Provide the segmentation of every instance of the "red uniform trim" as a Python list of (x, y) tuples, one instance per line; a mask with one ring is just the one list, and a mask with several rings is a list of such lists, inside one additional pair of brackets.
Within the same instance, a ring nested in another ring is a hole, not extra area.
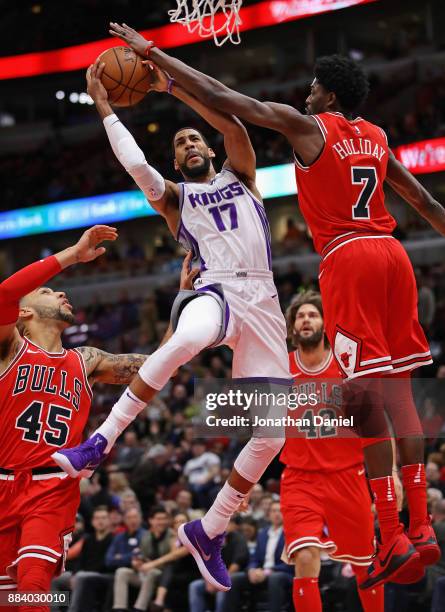
[(363, 233), (355, 232), (349, 232), (337, 237), (328, 243), (324, 248), (321, 253), (322, 259), (324, 260), (339, 248), (350, 242), (356, 241), (356, 240), (368, 238), (369, 239), (392, 238), (394, 239), (392, 235), (388, 234)]

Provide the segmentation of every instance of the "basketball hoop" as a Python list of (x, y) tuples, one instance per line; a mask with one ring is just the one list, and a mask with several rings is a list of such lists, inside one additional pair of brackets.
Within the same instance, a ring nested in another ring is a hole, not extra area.
[(221, 46), (228, 41), (234, 44), (238, 44), (241, 42), (240, 38), (239, 27), (241, 23), (239, 12), (242, 4), (242, 0), (176, 0), (178, 8), (168, 11), (171, 23), (179, 23), (185, 25), (190, 33), (197, 31), (202, 38), (206, 38), (213, 36), (216, 45)]

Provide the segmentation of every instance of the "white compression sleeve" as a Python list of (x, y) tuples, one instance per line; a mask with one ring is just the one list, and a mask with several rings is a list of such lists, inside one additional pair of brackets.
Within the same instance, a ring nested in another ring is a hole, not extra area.
[(103, 122), (112, 148), (117, 158), (131, 176), (135, 182), (148, 199), (155, 201), (160, 199), (165, 194), (165, 181), (160, 173), (147, 163), (143, 152), (139, 147), (131, 134), (115, 114), (105, 117)]

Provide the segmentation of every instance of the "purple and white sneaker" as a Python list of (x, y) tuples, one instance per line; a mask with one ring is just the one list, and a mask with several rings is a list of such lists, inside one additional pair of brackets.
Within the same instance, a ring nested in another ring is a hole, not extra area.
[(204, 579), (220, 591), (228, 591), (231, 587), (231, 580), (229, 574), (221, 556), (221, 550), (225, 534), (219, 535), (212, 539), (207, 536), (202, 526), (201, 520), (195, 520), (179, 526), (178, 535), (179, 539), (185, 547), (193, 556)]
[(91, 477), (99, 465), (106, 457), (105, 449), (108, 443), (107, 439), (98, 432), (78, 446), (70, 448), (66, 448), (56, 452), (51, 455), (53, 459), (67, 474), (73, 478), (82, 477)]

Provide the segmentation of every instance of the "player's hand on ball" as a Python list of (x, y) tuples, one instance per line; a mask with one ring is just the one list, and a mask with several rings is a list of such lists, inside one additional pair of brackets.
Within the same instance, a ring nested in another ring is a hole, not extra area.
[(113, 241), (117, 239), (117, 231), (115, 228), (104, 225), (97, 225), (84, 232), (78, 242), (73, 248), (75, 252), (76, 261), (84, 263), (92, 261), (106, 252), (106, 248), (97, 246), (104, 241)]
[(181, 274), (180, 279), (180, 290), (189, 290), (193, 288), (192, 284), (195, 278), (200, 271), (198, 268), (190, 269), (191, 262), (192, 258), (192, 251), (189, 251), (185, 257), (182, 266)]
[(91, 98), (96, 102), (108, 99), (108, 94), (101, 80), (101, 77), (106, 63), (101, 63), (98, 59), (96, 62), (89, 67), (86, 74), (87, 86), (87, 91)]
[(142, 62), (147, 68), (150, 72), (151, 78), (151, 83), (149, 87), (148, 91), (164, 92), (168, 92), (168, 85), (170, 76), (163, 70), (151, 61), (146, 60)]
[(114, 22), (110, 22), (110, 26), (109, 33), (113, 36), (120, 38), (126, 42), (135, 52), (141, 56), (146, 57), (146, 50), (149, 43), (146, 39), (135, 30), (126, 24), (125, 23), (121, 25)]

